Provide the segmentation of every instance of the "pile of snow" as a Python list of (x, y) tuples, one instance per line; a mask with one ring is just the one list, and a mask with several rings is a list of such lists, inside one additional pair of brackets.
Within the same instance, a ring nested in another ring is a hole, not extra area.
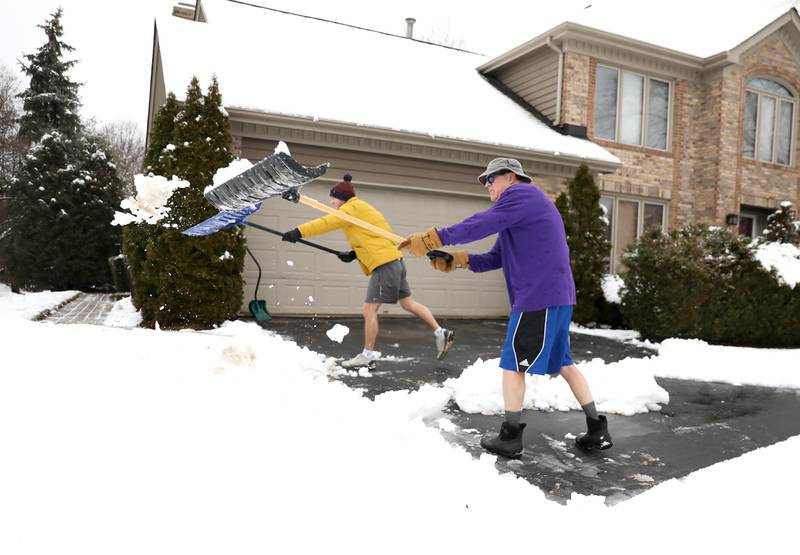
[(619, 304), (621, 301), (621, 291), (624, 286), (624, 282), (620, 276), (613, 274), (607, 274), (603, 276), (601, 283), (602, 290), (605, 300), (610, 303)]
[(378, 409), (403, 415), (412, 420), (418, 418), (429, 419), (441, 416), (441, 412), (449, 402), (452, 396), (452, 390), (446, 387), (425, 384), (416, 391), (403, 390), (386, 392), (376, 396), (374, 401)]
[(116, 212), (111, 224), (123, 226), (132, 223), (139, 223), (156, 224), (168, 214), (169, 208), (165, 205), (175, 190), (191, 186), (188, 181), (181, 180), (174, 176), (169, 180), (165, 177), (156, 175), (147, 175), (137, 174), (134, 178), (136, 194), (121, 201), (120, 207), (130, 212)]
[(291, 154), (287, 144), (283, 141), (279, 141), (275, 149), (274, 150), (274, 154), (283, 153), (289, 156), (291, 156)]
[(213, 185), (206, 187), (204, 194), (247, 170), (251, 168), (253, 165), (248, 159), (235, 159), (227, 166), (216, 171), (212, 179)]
[(625, 363), (633, 368), (649, 371), (659, 377), (730, 383), (736, 385), (751, 385), (800, 389), (800, 373), (797, 368), (800, 357), (800, 349), (777, 349), (734, 347), (711, 345), (704, 341), (695, 339), (668, 339), (657, 345), (659, 355), (646, 359), (626, 359)]
[(573, 322), (570, 325), (570, 332), (596, 336), (623, 342), (638, 344), (653, 348), (657, 345), (649, 342), (636, 341), (641, 337), (638, 331), (632, 330), (605, 328), (600, 327), (596, 328), (588, 328)]
[(777, 274), (779, 282), (793, 288), (800, 282), (800, 248), (788, 243), (767, 242), (758, 245), (754, 253), (755, 257), (766, 270), (774, 270)]
[[(660, 405), (669, 403), (669, 393), (656, 383), (652, 372), (629, 364), (630, 359), (615, 363), (605, 364), (600, 358), (578, 365), (588, 382), (599, 412), (627, 415), (660, 410)], [(465, 370), (458, 378), (449, 379), (443, 384), (453, 390), (453, 398), (461, 410), (468, 413), (503, 414), (502, 376), (498, 358), (485, 361), (479, 359)], [(526, 389), (523, 409), (550, 410), (581, 410), (565, 379), (558, 377), (527, 375), (526, 380)]]
[(48, 310), (55, 308), (78, 295), (79, 291), (63, 291), (53, 292), (49, 291), (17, 294), (12, 292), (9, 286), (0, 282), (0, 319), (25, 319), (29, 320)]
[(142, 321), (142, 317), (140, 312), (133, 305), (131, 297), (126, 297), (115, 302), (105, 320), (103, 326), (131, 329), (139, 326)]
[(326, 334), (330, 340), (339, 343), (341, 343), (346, 335), (349, 334), (349, 327), (338, 323), (331, 328), (326, 331)]

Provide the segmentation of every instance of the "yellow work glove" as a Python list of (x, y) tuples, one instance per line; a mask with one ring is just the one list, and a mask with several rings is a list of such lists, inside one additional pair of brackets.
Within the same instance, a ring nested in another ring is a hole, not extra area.
[(437, 249), (443, 246), (436, 229), (432, 227), (428, 230), (424, 232), (416, 233), (408, 237), (397, 246), (401, 249), (407, 249), (409, 253), (415, 256), (424, 256), (428, 251)]
[(465, 251), (450, 252), (453, 258), (448, 264), (443, 258), (439, 257), (431, 259), (431, 265), (436, 269), (443, 272), (450, 272), (459, 268), (468, 269), (468, 253)]

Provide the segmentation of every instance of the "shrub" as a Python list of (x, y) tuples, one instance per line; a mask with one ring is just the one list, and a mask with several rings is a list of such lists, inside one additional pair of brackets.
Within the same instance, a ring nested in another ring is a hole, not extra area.
[(623, 275), (625, 283), (621, 306), (623, 316), (628, 324), (642, 334), (643, 338), (658, 341), (671, 337), (696, 338), (720, 344), (787, 347), (800, 345), (800, 328), (797, 324), (797, 316), (800, 312), (800, 288), (781, 284), (774, 273), (764, 269), (753, 255), (753, 245), (748, 239), (734, 235), (723, 229), (691, 226), (663, 235), (656, 230), (648, 231), (625, 252), (626, 270)]
[(601, 296), (601, 282), (610, 248), (608, 240), (608, 227), (600, 203), (600, 194), (588, 166), (581, 164), (574, 177), (568, 184), (568, 193), (561, 193), (555, 202), (563, 220), (570, 254), (571, 268), (576, 287), (577, 301), (572, 320), (583, 324), (595, 321), (598, 315), (596, 304)]
[(242, 304), (242, 273), (244, 261), (244, 236), (239, 228), (224, 230), (205, 237), (187, 237), (180, 232), (215, 214), (217, 210), (203, 198), (203, 189), (211, 184), (217, 169), (227, 166), (233, 159), (228, 117), (223, 111), (217, 82), (214, 78), (205, 96), (202, 92), (195, 77), (188, 88), (185, 102), (180, 108), (171, 94), (154, 121), (154, 129), (144, 163), (149, 172), (168, 177), (174, 175), (189, 182), (191, 186), (174, 192), (168, 203), (170, 210), (168, 217), (157, 225), (129, 224), (125, 232), (125, 252), (131, 272), (134, 305), (141, 310), (144, 320), (170, 326), (207, 327), (235, 317)]

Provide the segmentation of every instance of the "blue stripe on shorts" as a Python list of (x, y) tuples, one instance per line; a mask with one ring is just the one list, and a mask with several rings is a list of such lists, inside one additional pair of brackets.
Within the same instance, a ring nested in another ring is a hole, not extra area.
[(569, 330), (573, 308), (570, 304), (530, 312), (514, 312), (510, 314), (507, 334), (500, 358), (500, 367), (506, 370), (542, 375), (547, 374), (558, 374), (562, 366), (574, 364), (570, 353)]

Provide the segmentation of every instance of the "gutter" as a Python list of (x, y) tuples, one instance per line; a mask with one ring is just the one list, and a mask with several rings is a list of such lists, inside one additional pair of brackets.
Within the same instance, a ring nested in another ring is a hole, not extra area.
[(556, 109), (556, 117), (552, 125), (558, 127), (561, 123), (562, 88), (563, 84), (563, 69), (564, 51), (560, 48), (555, 46), (552, 40), (552, 36), (547, 36), (545, 43), (551, 49), (558, 54), (557, 86)]
[[(535, 162), (574, 168), (585, 162), (592, 170), (602, 173), (612, 173), (621, 167), (621, 163), (561, 153), (557, 155), (551, 152), (524, 148), (512, 145), (484, 143), (446, 137), (433, 137), (429, 134), (363, 126), (346, 122), (319, 119), (314, 117), (273, 113), (246, 107), (226, 106), (232, 121), (260, 125), (268, 125), (334, 135), (340, 134), (368, 139), (444, 149), (451, 149), (458, 152), (483, 155), (491, 158), (509, 156)], [(299, 142), (321, 146), (333, 146), (340, 149), (346, 149), (347, 145), (331, 145), (306, 138)], [(485, 165), (483, 160), (461, 161), (461, 163), (472, 163), (476, 166)], [(259, 135), (253, 138), (266, 138)]]

